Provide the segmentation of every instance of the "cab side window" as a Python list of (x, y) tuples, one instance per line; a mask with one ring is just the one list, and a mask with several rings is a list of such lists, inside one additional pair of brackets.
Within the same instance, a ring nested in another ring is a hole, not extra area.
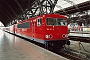
[(42, 26), (42, 18), (38, 18), (40, 19), (37, 19), (37, 26)]

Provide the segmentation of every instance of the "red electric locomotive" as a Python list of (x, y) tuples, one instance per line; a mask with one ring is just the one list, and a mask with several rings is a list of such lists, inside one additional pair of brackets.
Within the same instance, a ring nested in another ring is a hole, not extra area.
[(46, 48), (51, 49), (57, 49), (58, 47), (58, 49), (62, 48), (63, 44), (64, 46), (65, 44), (68, 39), (67, 34), (68, 34), (67, 19), (65, 16), (58, 14), (45, 14), (43, 15), (32, 18), (31, 18), (27, 20), (23, 20), (22, 22), (18, 22), (17, 25), (16, 23), (13, 30), (16, 31), (14, 33), (18, 35), (32, 40), (40, 43), (44, 44)]

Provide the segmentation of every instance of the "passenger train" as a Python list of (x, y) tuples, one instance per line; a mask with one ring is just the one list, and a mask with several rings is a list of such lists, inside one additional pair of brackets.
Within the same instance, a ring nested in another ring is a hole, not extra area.
[(68, 39), (68, 30), (67, 21), (68, 21), (67, 17), (64, 16), (59, 14), (43, 14), (45, 15), (37, 16), (26, 20), (20, 21), (22, 22), (17, 22), (17, 23), (13, 25), (8, 28), (5, 29), (11, 33), (24, 37), (39, 43), (44, 44), (47, 49), (60, 49), (61, 48), (67, 43)]

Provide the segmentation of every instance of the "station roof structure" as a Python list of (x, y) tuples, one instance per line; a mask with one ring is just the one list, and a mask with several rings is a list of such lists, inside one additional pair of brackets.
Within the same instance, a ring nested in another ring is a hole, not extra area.
[[(28, 16), (29, 14), (31, 18), (31, 15), (34, 15), (42, 13), (43, 14), (50, 13), (54, 12), (52, 13), (56, 12), (55, 13), (65, 14), (63, 15), (67, 14), (71, 14), (76, 12), (80, 12), (86, 10), (90, 10), (90, 0), (0, 0), (0, 21), (6, 26), (12, 21), (18, 18), (23, 14), (23, 15), (28, 13)], [(30, 11), (29, 13), (27, 12)], [(38, 9), (39, 8), (41, 9)]]
[[(62, 0), (62, 2), (61, 3), (57, 2), (55, 9), (56, 13), (64, 14), (65, 16), (66, 14), (72, 14), (72, 13), (76, 13), (76, 12), (82, 12), (82, 11), (90, 10), (90, 0), (72, 0), (72, 1), (71, 0), (69, 1), (68, 0)], [(60, 0), (61, 1), (61, 0)], [(62, 3), (63, 2), (63, 3)]]
[(35, 1), (33, 0), (0, 0), (0, 20), (6, 27), (7, 25), (7, 24), (11, 22), (11, 21), (17, 17), (19, 16), (17, 15), (23, 14), (25, 10), (26, 9), (31, 6), (31, 4)]

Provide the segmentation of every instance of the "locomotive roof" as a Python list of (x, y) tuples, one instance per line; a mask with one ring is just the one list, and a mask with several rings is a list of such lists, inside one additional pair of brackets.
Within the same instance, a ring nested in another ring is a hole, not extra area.
[(64, 15), (58, 14), (44, 14), (39, 16), (33, 17), (32, 18), (25, 20), (17, 22), (19, 23), (28, 22), (29, 20), (33, 20), (40, 17), (47, 16), (47, 17), (51, 15), (51, 16), (54, 15), (53, 18), (55, 15), (60, 16), (63, 18), (68, 18)]
[(67, 18), (65, 15), (57, 14), (58, 13), (54, 14), (45, 14), (38, 16), (30, 18), (31, 19), (35, 19), (36, 18), (45, 16), (56, 15)]

